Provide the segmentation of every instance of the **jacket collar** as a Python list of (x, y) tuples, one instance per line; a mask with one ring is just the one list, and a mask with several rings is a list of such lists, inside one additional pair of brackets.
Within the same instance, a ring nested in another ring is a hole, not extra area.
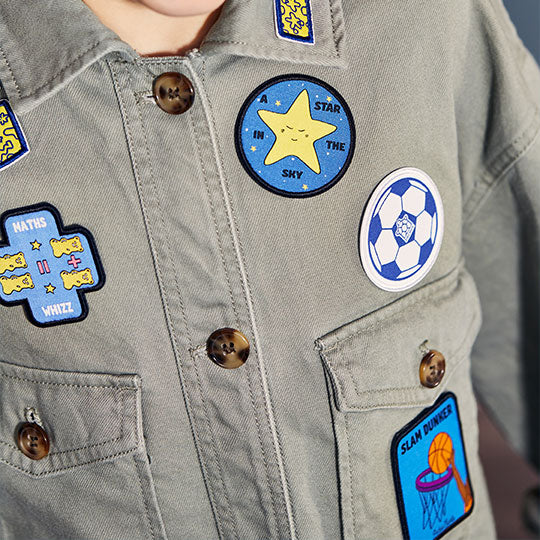
[[(32, 109), (64, 86), (92, 63), (112, 52), (122, 53), (130, 61), (141, 61), (141, 57), (112, 31), (103, 25), (82, 0), (1, 0), (0, 5), (0, 80), (7, 96), (16, 112), (23, 113)], [(311, 0), (314, 37), (314, 44), (307, 44), (277, 38), (274, 22), (274, 0), (228, 0), (218, 20), (212, 28), (201, 46), (201, 52), (207, 55), (228, 54), (292, 62), (343, 67), (342, 47), (343, 37), (343, 20), (340, 0)]]

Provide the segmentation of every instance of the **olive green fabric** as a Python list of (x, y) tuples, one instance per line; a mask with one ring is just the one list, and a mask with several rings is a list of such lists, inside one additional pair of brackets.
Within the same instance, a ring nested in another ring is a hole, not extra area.
[[(494, 538), (495, 532), (478, 452), (477, 411), (473, 383), (512, 441), (526, 455), (534, 455), (535, 383), (538, 379), (540, 162), (540, 89), (538, 69), (516, 35), (499, 0), (364, 0), (312, 0), (314, 45), (278, 39), (271, 0), (229, 0), (201, 47), (182, 57), (143, 58), (98, 21), (80, 0), (0, 2), (0, 81), (30, 144), (30, 153), (0, 172), (0, 212), (45, 201), (57, 207), (65, 225), (78, 224), (92, 232), (107, 277), (102, 289), (86, 294), (90, 313), (83, 321), (41, 329), (29, 323), (21, 306), (0, 307), (0, 539), (236, 539), (240, 540), (397, 539), (402, 537), (390, 456), (392, 437), (447, 390), (457, 395), (474, 498), (473, 513), (449, 532), (445, 538)], [(357, 131), (354, 157), (344, 177), (328, 191), (310, 198), (287, 198), (263, 189), (244, 171), (234, 147), (234, 125), (243, 102), (254, 89), (272, 77), (296, 73), (317, 78), (339, 91), (350, 108)], [(362, 213), (373, 190), (388, 173), (405, 165), (425, 170), (437, 185), (444, 206), (445, 228), (440, 253), (431, 271), (412, 289), (394, 293), (377, 288), (364, 273), (356, 246)], [(222, 326), (240, 329), (250, 341), (250, 355), (242, 367), (226, 371), (209, 360), (204, 349), (207, 336)], [(151, 99), (153, 79), (166, 71), (180, 71), (195, 85), (195, 101), (188, 113), (167, 115)], [(52, 442), (49, 456), (34, 463), (18, 451), (13, 435), (26, 407), (36, 407)], [(423, 340), (446, 356), (447, 372), (436, 389), (421, 387), (418, 375)]]

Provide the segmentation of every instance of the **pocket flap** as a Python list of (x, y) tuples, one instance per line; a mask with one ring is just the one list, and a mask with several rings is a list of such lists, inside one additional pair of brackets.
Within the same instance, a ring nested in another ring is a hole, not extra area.
[[(69, 469), (98, 461), (112, 459), (133, 452), (140, 443), (140, 378), (136, 375), (112, 375), (57, 371), (24, 367), (0, 361), (0, 461), (33, 476), (42, 476), (56, 474)], [(17, 447), (16, 434), (19, 424), (25, 421), (24, 412), (27, 407), (35, 408), (50, 439), (50, 450), (48, 455), (40, 460), (33, 460), (25, 456)]]
[[(403, 296), (382, 308), (324, 335), (315, 342), (331, 380), (337, 408), (343, 411), (361, 411), (379, 408), (424, 406), (432, 403), (445, 387), (453, 372), (468, 356), (481, 324), (481, 312), (479, 299), (474, 281), (461, 262), (452, 272), (434, 282)], [(440, 351), (446, 358), (446, 372), (441, 383), (434, 389), (425, 387), (420, 383), (419, 370), (423, 355), (420, 346), (426, 339), (428, 348)]]

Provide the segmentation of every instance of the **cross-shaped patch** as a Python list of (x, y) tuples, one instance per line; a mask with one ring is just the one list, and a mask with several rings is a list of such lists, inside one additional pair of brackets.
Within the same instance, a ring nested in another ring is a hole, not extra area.
[(38, 326), (47, 326), (78, 321), (86, 317), (88, 310), (85, 293), (102, 288), (105, 277), (93, 238), (90, 232), (78, 225), (64, 227), (59, 213), (56, 208), (46, 203), (8, 211), (1, 216), (0, 221), (4, 243), (0, 245), (0, 303), (5, 305), (22, 304), (29, 321)]

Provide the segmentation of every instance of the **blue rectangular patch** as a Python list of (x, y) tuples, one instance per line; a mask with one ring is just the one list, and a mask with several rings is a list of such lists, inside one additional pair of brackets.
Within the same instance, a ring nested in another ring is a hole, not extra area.
[(469, 515), (473, 510), (474, 499), (467, 462), (456, 396), (451, 393), (444, 393), (434, 405), (423, 412), (395, 435), (392, 443), (391, 456), (396, 493), (404, 539), (422, 540), (427, 539), (432, 540), (440, 538)]
[(301, 42), (309, 44), (314, 44), (314, 36), (312, 20), (311, 4), (311, 0), (274, 0), (275, 8), (275, 12), (276, 32), (279, 38)]
[(29, 148), (21, 127), (7, 100), (0, 100), (0, 169), (7, 167), (26, 154), (29, 150)]

